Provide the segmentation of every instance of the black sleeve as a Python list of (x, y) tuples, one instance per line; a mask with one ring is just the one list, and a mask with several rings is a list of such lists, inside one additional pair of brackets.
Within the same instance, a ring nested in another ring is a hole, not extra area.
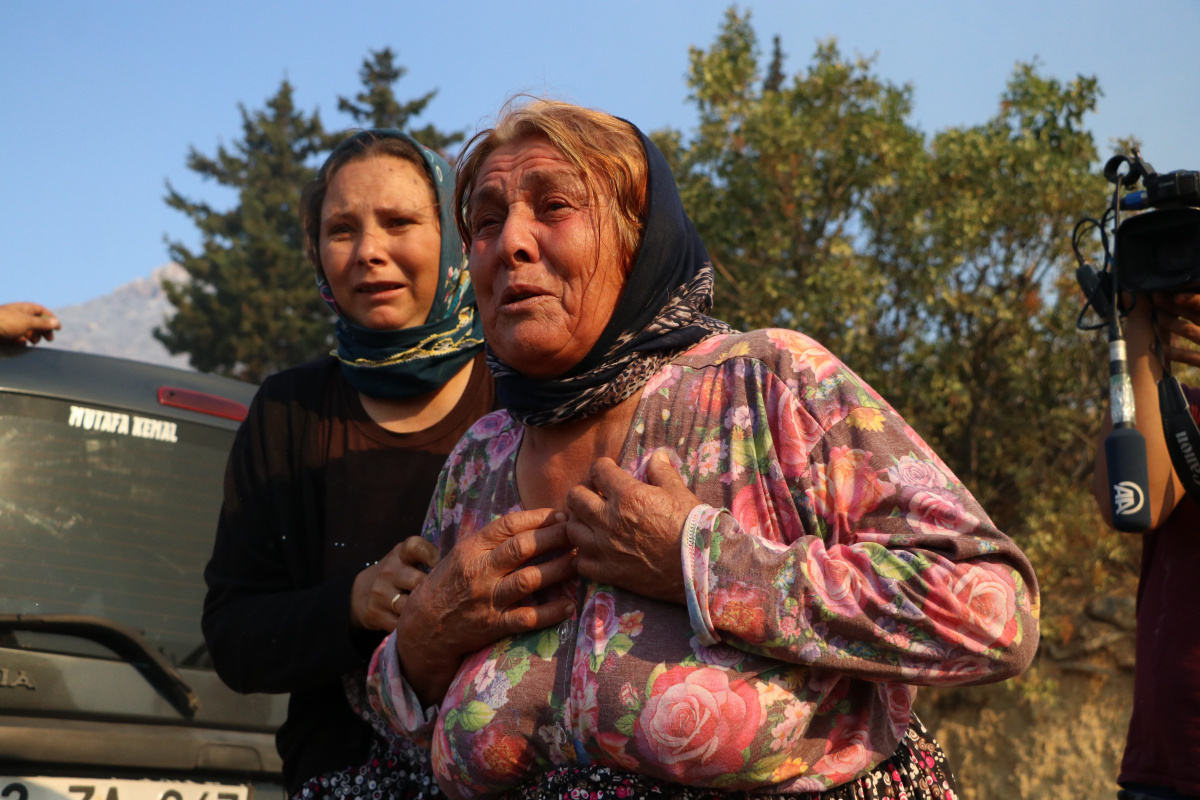
[(204, 573), (208, 587), (201, 626), (218, 675), (238, 692), (293, 692), (312, 688), (365, 665), (372, 639), (350, 629), (350, 596), (354, 575), (322, 582), (320, 568), (322, 514), (317, 496), (321, 478), (309, 474), (300, 450), (316, 414), (322, 392), (317, 375), (310, 373), (307, 387), (285, 377), (270, 379), (259, 391), (233, 445), (225, 474), (224, 499), (212, 557)]

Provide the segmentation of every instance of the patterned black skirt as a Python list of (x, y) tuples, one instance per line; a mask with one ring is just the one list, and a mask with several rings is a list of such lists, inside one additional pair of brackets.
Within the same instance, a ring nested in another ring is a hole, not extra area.
[[(885, 800), (959, 800), (956, 783), (942, 750), (914, 713), (909, 728), (893, 755), (859, 778), (823, 792), (780, 794), (728, 791), (680, 785), (645, 776), (599, 766), (562, 767), (539, 775), (520, 787), (504, 794), (501, 800)], [(440, 800), (445, 796), (434, 781), (428, 751), (417, 747), (389, 728), (366, 703), (360, 675), (347, 679), (347, 694), (354, 711), (373, 728), (375, 735), (367, 763), (310, 779), (291, 800)]]
[(958, 800), (957, 786), (943, 751), (914, 713), (908, 730), (893, 755), (859, 778), (823, 792), (780, 794), (727, 791), (669, 783), (654, 778), (601, 767), (564, 767), (542, 774), (523, 786), (504, 795), (502, 800), (881, 800), (888, 797), (897, 800)]
[(427, 800), (444, 798), (433, 776), (429, 752), (415, 745), (392, 729), (370, 706), (366, 696), (365, 673), (361, 671), (344, 676), (343, 681), (346, 696), (353, 712), (372, 728), (373, 735), (369, 754), (365, 763), (311, 778), (292, 796), (291, 800)]

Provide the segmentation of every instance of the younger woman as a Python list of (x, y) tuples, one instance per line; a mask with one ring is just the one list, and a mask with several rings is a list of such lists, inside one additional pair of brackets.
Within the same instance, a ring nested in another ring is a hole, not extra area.
[(337, 355), (284, 371), (265, 381), (235, 442), (226, 475), (225, 496), (213, 557), (205, 573), (209, 586), (202, 625), (218, 674), (240, 692), (291, 692), (288, 716), (277, 737), (288, 792), (298, 796), (414, 796), (431, 787), (424, 753), (399, 743), (363, 702), (363, 671), (374, 648), (395, 625), (409, 593), (438, 558), (435, 548), (418, 536), (442, 463), (465, 429), (495, 406), (492, 379), (482, 359), (482, 335), (452, 209), (453, 172), (442, 158), (396, 130), (373, 130), (351, 136), (334, 151), (300, 198), (308, 248), (322, 296), (337, 315)]

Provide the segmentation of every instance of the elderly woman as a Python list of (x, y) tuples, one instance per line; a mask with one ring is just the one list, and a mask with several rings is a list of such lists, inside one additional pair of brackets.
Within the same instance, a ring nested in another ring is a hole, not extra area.
[(605, 114), (544, 100), (509, 112), (475, 139), (460, 165), (457, 209), (501, 401), (507, 409), (481, 418), (448, 458), (423, 531), (443, 558), (411, 596), (393, 636), (378, 649), (368, 683), (374, 704), (405, 735), (432, 746), (433, 768), (444, 791), (459, 798), (515, 791), (528, 797), (641, 796), (712, 797), (733, 789), (757, 793), (919, 797), (953, 796), (954, 785), (940, 750), (911, 713), (912, 684), (953, 685), (1002, 680), (1027, 667), (1037, 644), (1037, 587), (1029, 564), (943, 463), (883, 399), (815, 341), (786, 329), (736, 333), (709, 316), (713, 270), (685, 213), (664, 156), (636, 127)]

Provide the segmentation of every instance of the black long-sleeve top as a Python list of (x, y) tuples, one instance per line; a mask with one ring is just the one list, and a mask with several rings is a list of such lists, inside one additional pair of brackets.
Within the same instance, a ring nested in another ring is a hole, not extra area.
[(418, 534), (442, 464), (462, 433), (478, 418), (494, 408), (493, 382), (481, 357), (476, 360), (465, 394), (447, 417), (426, 431), (395, 435), (372, 422), (332, 357), (274, 374), (262, 385), (236, 438), (226, 470), (225, 495), (212, 558), (204, 573), (208, 587), (201, 626), (219, 676), (238, 692), (291, 692), (287, 720), (276, 736), (290, 794), (311, 777), (365, 763), (373, 732), (349, 707), (341, 676), (364, 668), (384, 632), (356, 630), (350, 624), (350, 590), (358, 572), (383, 557), (402, 539)]

